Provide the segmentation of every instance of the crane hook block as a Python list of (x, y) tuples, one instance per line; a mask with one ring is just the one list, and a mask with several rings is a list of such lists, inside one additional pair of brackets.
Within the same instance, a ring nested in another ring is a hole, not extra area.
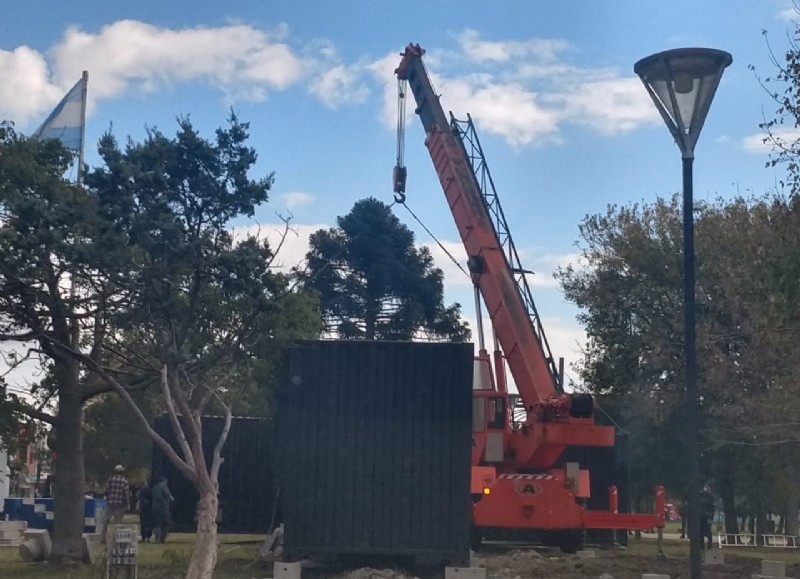
[(393, 189), (394, 193), (398, 194), (402, 194), (405, 192), (406, 186), (407, 168), (403, 166), (395, 165), (393, 172)]

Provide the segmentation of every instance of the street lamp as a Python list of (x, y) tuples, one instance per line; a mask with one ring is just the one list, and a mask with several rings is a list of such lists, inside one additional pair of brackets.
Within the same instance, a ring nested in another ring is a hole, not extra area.
[(639, 60), (634, 66), (634, 71), (640, 78), (671, 133), (682, 155), (683, 178), (684, 292), (685, 371), (685, 406), (688, 464), (688, 527), (690, 543), (691, 578), (698, 579), (702, 576), (701, 552), (703, 540), (700, 536), (699, 501), (700, 481), (698, 435), (698, 408), (695, 333), (695, 277), (692, 172), (695, 146), (723, 72), (732, 63), (732, 56), (725, 51), (703, 48), (683, 48), (661, 52)]

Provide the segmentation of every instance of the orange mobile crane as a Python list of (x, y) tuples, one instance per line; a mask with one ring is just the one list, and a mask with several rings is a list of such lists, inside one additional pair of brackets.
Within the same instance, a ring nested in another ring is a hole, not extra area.
[[(425, 141), (467, 254), (469, 271), (475, 286), (479, 343), (473, 397), (473, 543), (476, 548), (484, 536), (513, 535), (560, 546), (565, 551), (575, 551), (581, 546), (584, 529), (646, 529), (664, 526), (664, 490), (661, 486), (655, 488), (655, 514), (619, 514), (617, 488), (609, 488), (609, 511), (588, 510), (580, 503), (589, 496), (589, 472), (575, 462), (556, 467), (564, 450), (571, 446), (612, 447), (615, 441), (615, 428), (594, 423), (595, 400), (592, 395), (563, 392), (563, 365), (555, 363), (498, 198), (472, 120), (460, 121), (445, 115), (422, 60), (424, 49), (409, 43), (395, 72), (399, 81), (398, 160), (394, 170), (394, 192), (397, 202), (405, 201), (406, 168), (403, 163), (404, 100), (409, 88), (425, 132)], [(480, 309), (480, 296), (488, 312), (495, 335), (495, 354), (490, 358), (483, 342)], [(520, 395), (509, 394), (504, 371), (506, 363)]]

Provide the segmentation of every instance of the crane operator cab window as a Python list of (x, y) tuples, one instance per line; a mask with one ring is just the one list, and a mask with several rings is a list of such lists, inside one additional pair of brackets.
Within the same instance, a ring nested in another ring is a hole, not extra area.
[(472, 433), (479, 433), (484, 432), (486, 425), (486, 402), (484, 397), (475, 396), (473, 397), (472, 416)]
[(472, 431), (475, 433), (483, 432), (487, 429), (501, 430), (505, 428), (507, 423), (506, 400), (502, 397), (493, 397), (473, 396), (472, 422), (473, 426)]
[(504, 429), (506, 425), (506, 402), (504, 398), (500, 397), (492, 397), (487, 399), (488, 411), (488, 418), (487, 427), (490, 429)]

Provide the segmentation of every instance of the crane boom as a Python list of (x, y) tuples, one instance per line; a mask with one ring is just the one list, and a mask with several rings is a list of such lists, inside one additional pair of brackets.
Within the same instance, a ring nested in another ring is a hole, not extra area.
[[(581, 546), (585, 529), (641, 529), (664, 526), (664, 489), (658, 485), (654, 493), (655, 514), (619, 514), (617, 488), (609, 485), (609, 510), (593, 510), (581, 502), (592, 498), (590, 472), (561, 454), (569, 447), (614, 447), (615, 427), (594, 423), (594, 397), (587, 394), (565, 394), (522, 268), (471, 119), (460, 121), (445, 115), (421, 58), (425, 51), (418, 45), (408, 44), (396, 72), (401, 87), (399, 98), (404, 103), (408, 87), (413, 95), (426, 135), (425, 142), (467, 254), (471, 277), (486, 306), (494, 331), (525, 408), (525, 424), (510, 420), (508, 412), (512, 398), (502, 384), (473, 387), (473, 449), (472, 453), (473, 545), (479, 545), (483, 538), (515, 536), (558, 546), (571, 553)], [(405, 175), (400, 146), (394, 176), (396, 201), (402, 203), (405, 198)], [(475, 361), (485, 369), (489, 360), (483, 346)], [(498, 354), (498, 368), (503, 363)]]
[[(426, 144), (468, 256), (468, 264), (473, 280), (479, 288), (500, 344), (521, 397), (528, 409), (562, 393), (562, 386), (527, 285), (498, 200), (492, 186), (491, 199), (482, 191), (474, 167), (477, 140), (472, 141), (472, 152), (468, 153), (456, 120), (449, 121), (434, 90), (421, 58), (425, 51), (419, 45), (409, 44), (396, 71), (398, 78), (407, 82), (417, 104), (416, 112), (419, 116), (426, 134)], [(492, 216), (504, 228), (505, 245), (500, 239)], [(481, 150), (479, 162), (485, 165)], [(508, 262), (514, 260), (514, 267)]]

